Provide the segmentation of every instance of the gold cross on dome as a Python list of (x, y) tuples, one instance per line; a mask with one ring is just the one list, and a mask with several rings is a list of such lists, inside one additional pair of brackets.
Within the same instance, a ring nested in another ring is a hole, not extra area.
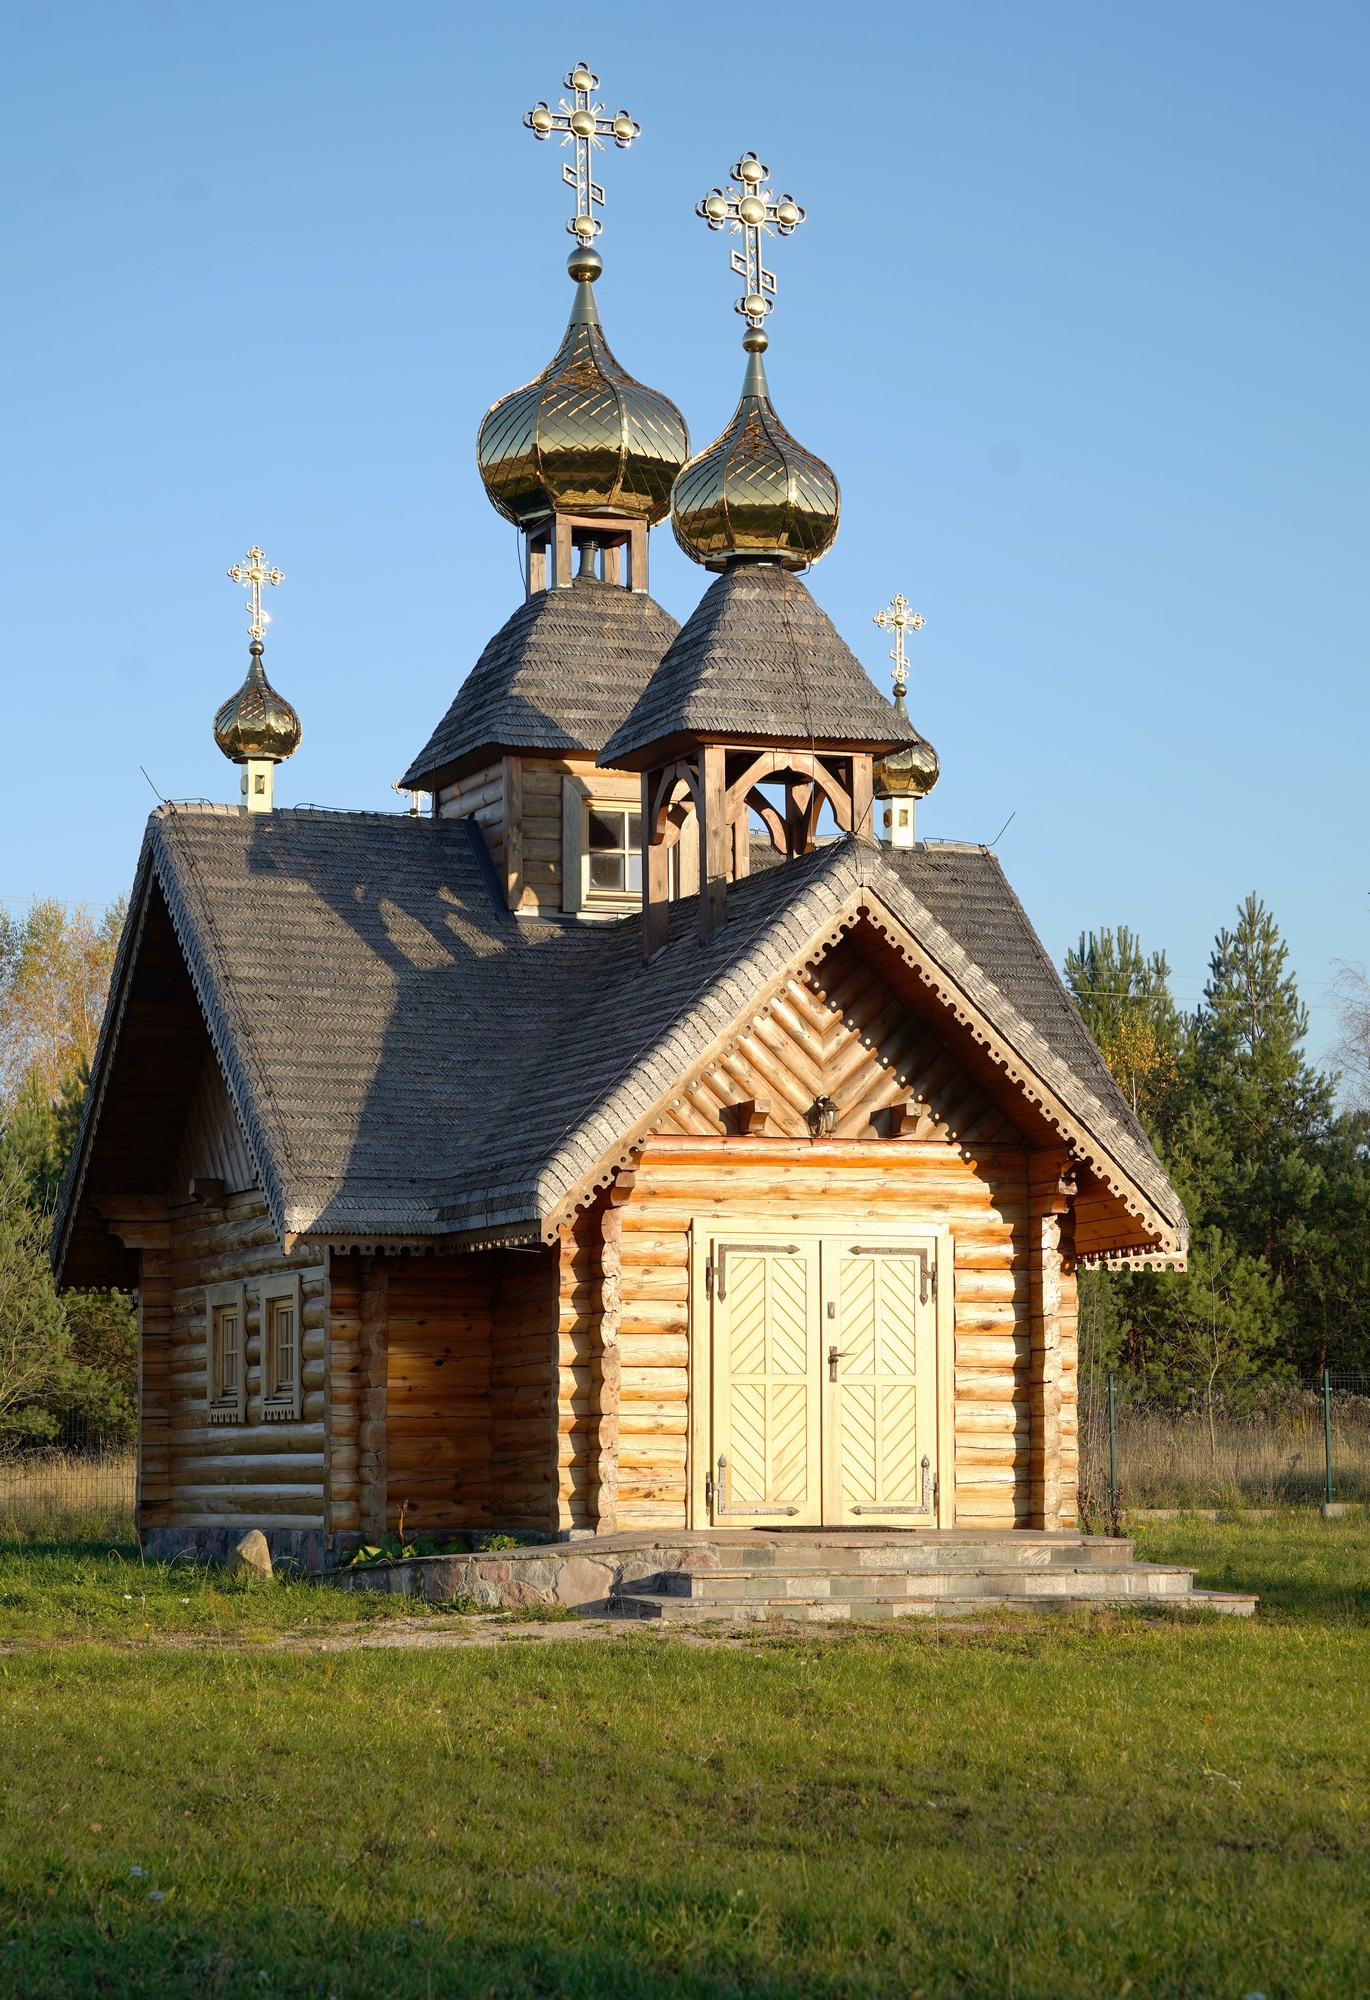
[(523, 122), (541, 142), (556, 133), (562, 135), (561, 146), (575, 145), (575, 165), (563, 164), (562, 179), (576, 191), (576, 211), (565, 227), (583, 247), (589, 247), (603, 226), (593, 213), (596, 206), (604, 206), (604, 189), (593, 180), (591, 169), (591, 148), (602, 148), (604, 139), (612, 137), (617, 148), (627, 150), (642, 128), (622, 109), (611, 119), (604, 116), (604, 104), (590, 102), (599, 85), (599, 78), (581, 61), (564, 77), (564, 84), (574, 101), (559, 100), (559, 111), (553, 112), (545, 101), (539, 101), (524, 117)]
[(791, 235), (807, 213), (786, 193), (777, 199), (766, 185), (770, 172), (753, 151), (747, 153), (732, 167), (732, 179), (726, 188), (714, 187), (696, 206), (696, 212), (712, 230), (729, 229), (744, 236), (744, 249), (732, 252), (731, 267), (744, 281), (747, 289), (734, 308), (758, 329), (772, 309), (776, 285), (774, 274), (763, 266), (761, 236), (765, 234)]
[(896, 695), (905, 693), (907, 682), (907, 663), (905, 655), (905, 632), (921, 630), (926, 622), (922, 615), (912, 610), (907, 599), (900, 593), (896, 593), (888, 607), (874, 614), (873, 622), (884, 629), (894, 631), (896, 642), (889, 655), (895, 663), (893, 679)]
[(267, 564), (262, 550), (253, 544), (243, 562), (236, 564), (227, 573), (230, 579), (247, 587), (249, 594), (249, 633), (252, 640), (260, 642), (269, 616), (262, 610), (262, 585), (275, 586), (283, 581), (283, 572)]

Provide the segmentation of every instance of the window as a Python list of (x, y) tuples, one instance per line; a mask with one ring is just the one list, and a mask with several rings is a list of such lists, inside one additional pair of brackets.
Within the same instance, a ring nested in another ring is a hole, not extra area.
[(241, 1423), (245, 1416), (245, 1332), (244, 1289), (241, 1284), (226, 1284), (209, 1288), (206, 1293), (207, 1399), (208, 1415), (210, 1423)]
[(298, 1418), (301, 1413), (301, 1343), (299, 1279), (285, 1275), (262, 1281), (260, 1300), (261, 1334), (261, 1390), (263, 1419), (269, 1421)]
[(612, 921), (640, 909), (642, 889), (640, 782), (613, 774), (596, 774), (592, 779), (568, 771), (562, 782), (561, 862), (562, 866), (561, 907), (565, 913), (588, 916), (597, 921)]
[(218, 1307), (215, 1312), (215, 1362), (216, 1366), (215, 1403), (230, 1402), (236, 1403), (241, 1373), (240, 1315), (237, 1307)]
[(641, 814), (623, 807), (586, 801), (585, 832), (586, 892), (588, 902), (640, 901), (642, 887), (641, 864)]
[(267, 1400), (277, 1400), (283, 1397), (293, 1397), (296, 1369), (296, 1349), (295, 1309), (292, 1302), (285, 1300), (271, 1300), (268, 1304), (267, 1370), (264, 1382), (264, 1395)]

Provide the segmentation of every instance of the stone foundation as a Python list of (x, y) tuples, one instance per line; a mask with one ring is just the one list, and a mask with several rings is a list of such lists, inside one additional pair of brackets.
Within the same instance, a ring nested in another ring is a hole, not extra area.
[[(218, 1528), (160, 1528), (147, 1531), (140, 1537), (143, 1555), (147, 1561), (223, 1564), (250, 1527), (241, 1525)], [(271, 1528), (262, 1530), (268, 1545), (274, 1569), (287, 1573), (318, 1575), (327, 1571), (358, 1544), (357, 1535), (333, 1537), (335, 1545), (346, 1541), (348, 1548), (327, 1547), (322, 1529)]]
[(660, 1543), (626, 1546), (616, 1537), (606, 1547), (601, 1543), (552, 1544), (497, 1552), (420, 1557), (331, 1572), (329, 1582), (345, 1590), (393, 1592), (439, 1605), (460, 1598), (489, 1609), (541, 1606), (608, 1611), (624, 1590), (664, 1575), (719, 1569), (720, 1559), (717, 1547)]

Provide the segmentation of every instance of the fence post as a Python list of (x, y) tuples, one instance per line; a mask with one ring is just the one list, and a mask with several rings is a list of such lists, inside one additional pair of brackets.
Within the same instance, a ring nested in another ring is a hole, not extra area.
[(1332, 1426), (1330, 1372), (1325, 1366), (1323, 1373), (1324, 1411), (1326, 1504), (1330, 1507), (1333, 1503), (1332, 1440)]
[(1119, 1499), (1117, 1476), (1116, 1445), (1116, 1412), (1115, 1375), (1111, 1372), (1107, 1376), (1109, 1425), (1110, 1506), (1112, 1532), (1115, 1537), (1120, 1534)]

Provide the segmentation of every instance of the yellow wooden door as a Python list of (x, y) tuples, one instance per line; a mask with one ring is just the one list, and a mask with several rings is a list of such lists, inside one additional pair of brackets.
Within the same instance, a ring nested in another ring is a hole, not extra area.
[(711, 1239), (707, 1275), (713, 1306), (713, 1458), (706, 1487), (712, 1520), (716, 1525), (763, 1526), (768, 1522), (818, 1526), (822, 1520), (820, 1298), (820, 1244), (813, 1237), (771, 1242), (718, 1236)]
[(823, 1518), (830, 1526), (857, 1522), (895, 1526), (936, 1526), (937, 1418), (936, 1349), (936, 1241), (892, 1240), (866, 1236), (823, 1239), (825, 1488)]

